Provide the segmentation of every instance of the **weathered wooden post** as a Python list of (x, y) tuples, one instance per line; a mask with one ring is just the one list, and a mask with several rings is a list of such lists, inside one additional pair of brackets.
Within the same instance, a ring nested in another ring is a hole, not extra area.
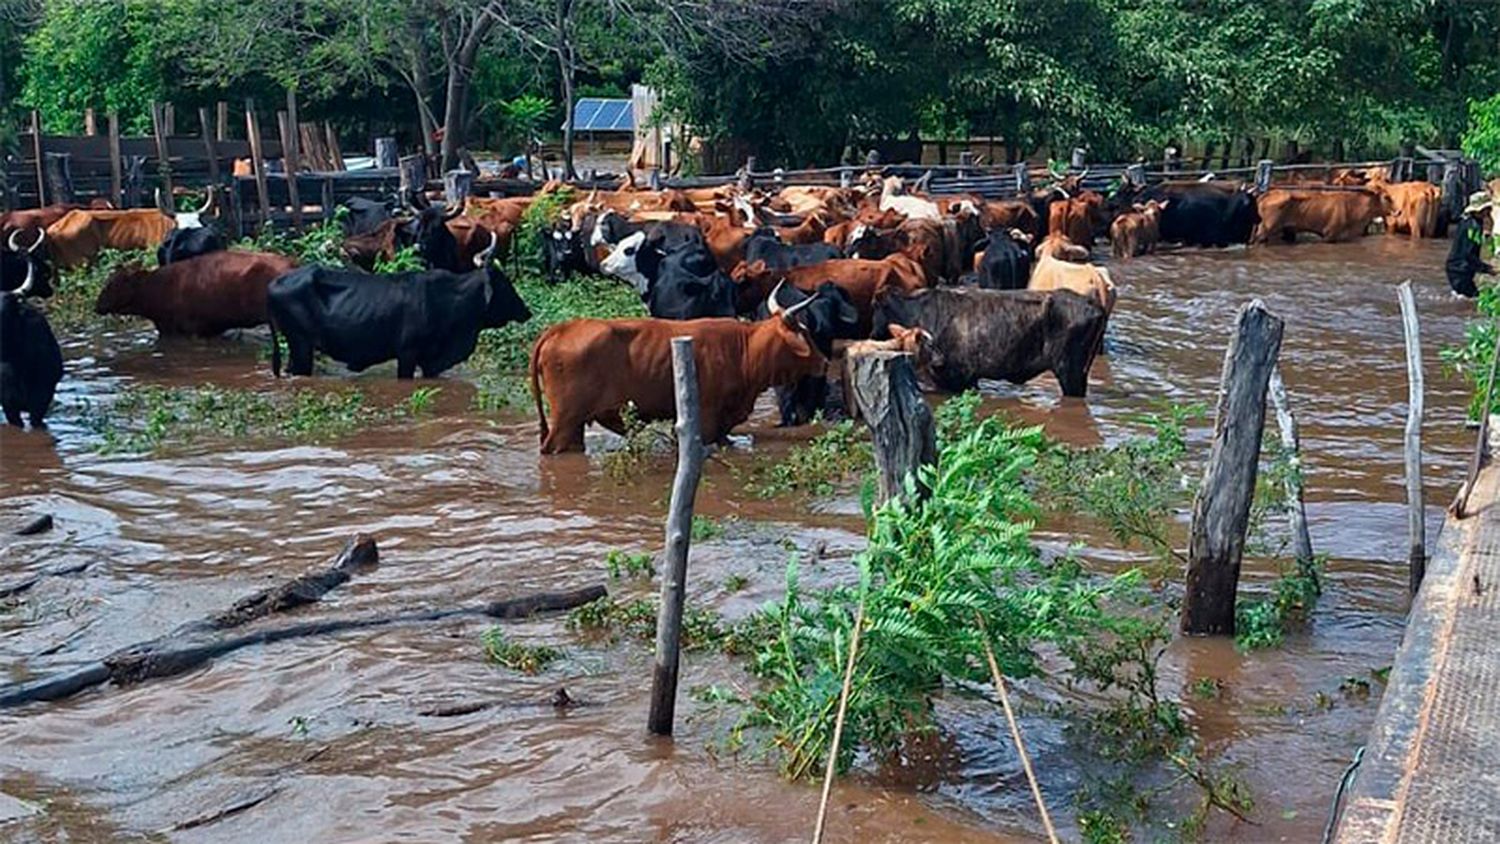
[(260, 223), (259, 230), (272, 224), (271, 211), (263, 150), (262, 138), (257, 115), (255, 111), (253, 100), (246, 99), (246, 114), (247, 136), (250, 147), (253, 170), (260, 208)]
[(934, 418), (922, 395), (910, 353), (877, 350), (850, 353), (846, 358), (845, 376), (848, 381), (848, 391), (854, 399), (851, 408), (856, 418), (864, 421), (872, 431), (877, 472), (877, 503), (903, 493), (906, 476), (916, 477), (918, 467), (936, 462)]
[(968, 150), (964, 150), (959, 153), (959, 170), (957, 175), (959, 180), (966, 180), (969, 176), (968, 168), (974, 167), (974, 155), (972, 151)]
[(1133, 187), (1138, 188), (1144, 188), (1146, 185), (1145, 169), (1143, 164), (1139, 163), (1135, 163), (1126, 167), (1124, 173), (1126, 182)]
[(330, 157), (330, 161), (334, 169), (338, 171), (346, 171), (346, 164), (342, 154), (337, 132), (331, 122), (325, 121), (323, 125), (326, 142)]
[(852, 175), (851, 168), (846, 166), (839, 169), (839, 182), (840, 188), (846, 189), (850, 187), (852, 183)]
[(451, 170), (444, 174), (444, 198), (446, 203), (450, 205), (462, 205), (467, 197), (471, 194), (474, 177), (474, 172), (460, 169)]
[(756, 156), (747, 156), (742, 170), (739, 175), (739, 186), (741, 190), (750, 190), (753, 186), (753, 171), (756, 165)]
[(1398, 298), (1401, 309), (1406, 352), (1409, 395), (1408, 411), (1404, 432), (1405, 468), (1409, 517), (1409, 591), (1413, 596), (1417, 593), (1425, 574), (1425, 508), (1422, 478), (1421, 431), (1424, 413), (1424, 383), (1418, 317), (1411, 281), (1407, 280), (1398, 287)]
[(176, 134), (175, 117), (175, 106), (171, 102), (164, 104), (162, 112), (162, 125), (165, 135), (170, 137)]
[(71, 154), (66, 152), (46, 152), (44, 170), (45, 168), (48, 186), (48, 192), (54, 203), (71, 203), (75, 201), (75, 196), (71, 172)]
[(402, 157), (398, 160), (399, 174), (399, 188), (404, 202), (414, 203), (417, 195), (425, 192), (426, 182), (426, 159), (421, 153)]
[(333, 221), (336, 211), (334, 188), (334, 180), (330, 177), (326, 176), (322, 179), (320, 203), (323, 222)]
[(1273, 170), (1273, 162), (1268, 159), (1262, 159), (1257, 162), (1255, 177), (1255, 189), (1257, 193), (1264, 193), (1269, 190), (1272, 182)]
[(227, 101), (217, 101), (215, 106), (216, 112), (216, 125), (215, 140), (219, 142), (227, 141), (229, 138), (229, 126), (228, 105)]
[(169, 198), (175, 196), (173, 178), (170, 161), (170, 151), (168, 141), (168, 134), (165, 127), (163, 109), (161, 104), (152, 102), (151, 107), (151, 114), (155, 146), (158, 158), (158, 168), (164, 194)]
[(210, 184), (218, 186), (220, 175), (217, 150), (213, 134), (209, 108), (205, 106), (198, 109), (200, 124), (201, 136), (207, 158)]
[(124, 178), (122, 188), (122, 203), (124, 208), (136, 208), (142, 206), (142, 195), (145, 184), (145, 166), (148, 156), (137, 154), (126, 156)]
[(1076, 147), (1072, 149), (1070, 159), (1070, 169), (1077, 170), (1081, 170), (1085, 169), (1086, 163), (1086, 151), (1080, 147)]
[(33, 154), (35, 159), (35, 174), (37, 182), (37, 206), (42, 207), (47, 205), (44, 165), (44, 153), (40, 119), (38, 110), (34, 109), (30, 111), (30, 127), (32, 135)]
[(1232, 635), (1235, 630), (1235, 607), (1240, 565), (1257, 474), (1269, 378), (1277, 360), (1283, 332), (1283, 320), (1268, 311), (1258, 298), (1241, 308), (1226, 354), (1217, 406), (1213, 443), (1202, 483), (1193, 504), (1186, 586), (1181, 617), (1181, 631), (1191, 635)]
[(288, 89), (286, 97), (287, 111), (277, 113), (281, 134), (284, 168), (289, 203), (294, 228), (300, 231), (303, 226), (302, 207), (298, 182), (298, 174), (301, 168), (300, 143), (298, 132), (296, 95), (294, 90)]
[(1024, 160), (1013, 165), (1013, 171), (1017, 194), (1023, 194), (1029, 192), (1031, 186), (1028, 166)]
[(108, 140), (111, 178), (111, 201), (121, 208), (127, 207), (124, 200), (122, 162), (118, 113), (112, 110), (107, 116), (108, 130)]
[(672, 735), (678, 682), (681, 628), (694, 502), (702, 470), (705, 449), (702, 443), (699, 416), (698, 380), (691, 337), (674, 337), (671, 342), (677, 415), (675, 428), (678, 450), (678, 462), (671, 495), (666, 531), (665, 559), (658, 616), (652, 691), (648, 727), (652, 734), (667, 736)]
[(1305, 511), (1304, 485), (1301, 475), (1300, 437), (1297, 421), (1291, 410), (1285, 386), (1278, 366), (1273, 369), (1269, 383), (1269, 394), (1277, 419), (1282, 448), (1288, 454), (1292, 469), (1285, 480), (1285, 492), (1289, 507), (1289, 524), (1292, 536), (1294, 560), (1301, 566), (1309, 566), (1315, 559)]
[(1444, 162), (1441, 195), (1441, 206), (1448, 211), (1450, 219), (1456, 221), (1461, 219), (1467, 200), (1464, 190), (1460, 161), (1450, 159)]
[(374, 149), (375, 167), (385, 169), (395, 169), (398, 165), (398, 155), (395, 137), (376, 137), (374, 141)]
[(87, 136), (97, 136), (98, 134), (96, 113), (94, 107), (87, 107), (84, 113), (84, 134)]

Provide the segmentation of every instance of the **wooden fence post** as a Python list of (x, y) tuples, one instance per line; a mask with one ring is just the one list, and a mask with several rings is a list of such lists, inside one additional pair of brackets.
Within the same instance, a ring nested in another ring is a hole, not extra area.
[(1144, 188), (1146, 185), (1145, 169), (1143, 164), (1137, 163), (1127, 166), (1124, 172), (1126, 182), (1133, 187), (1138, 188)]
[(840, 167), (839, 172), (839, 182), (840, 188), (848, 189), (852, 183), (852, 177), (851, 168), (847, 167)]
[(336, 212), (336, 204), (334, 198), (334, 182), (332, 178), (325, 176), (322, 181), (320, 203), (323, 221), (327, 222), (333, 220)]
[(1016, 163), (1013, 167), (1013, 171), (1016, 183), (1016, 190), (1018, 194), (1024, 194), (1029, 192), (1031, 186), (1030, 181), (1028, 165), (1023, 161)]
[(658, 618), (652, 690), (648, 727), (651, 734), (672, 735), (679, 668), (681, 625), (684, 607), (686, 574), (695, 496), (701, 475), (705, 449), (702, 443), (699, 416), (698, 380), (691, 337), (674, 337), (671, 342), (677, 415), (676, 426), (678, 461), (671, 496), (666, 532), (665, 558)]
[(957, 175), (959, 180), (965, 180), (969, 177), (968, 168), (974, 167), (974, 155), (972, 151), (968, 150), (964, 150), (959, 152), (959, 170)]
[(122, 202), (124, 208), (134, 208), (141, 207), (145, 180), (145, 164), (148, 156), (133, 154), (125, 158), (125, 172), (122, 187)]
[(260, 207), (260, 225), (256, 228), (259, 231), (272, 224), (270, 201), (263, 152), (262, 138), (253, 100), (246, 99), (246, 118), (247, 136), (250, 147), (253, 171)]
[(919, 466), (936, 463), (934, 418), (922, 395), (910, 354), (890, 351), (866, 351), (846, 356), (845, 381), (853, 398), (850, 408), (856, 418), (864, 421), (872, 431), (877, 472), (877, 503), (902, 494), (907, 476), (916, 477)]
[(300, 144), (298, 135), (299, 131), (296, 95), (294, 89), (288, 89), (286, 97), (287, 111), (278, 115), (281, 121), (284, 167), (293, 225), (299, 231), (303, 228), (302, 207), (299, 192), (297, 175), (301, 168)]
[(1272, 371), (1268, 389), (1277, 420), (1282, 447), (1290, 457), (1292, 468), (1285, 481), (1285, 492), (1289, 507), (1289, 525), (1292, 536), (1294, 560), (1301, 566), (1308, 566), (1314, 561), (1314, 554), (1305, 511), (1305, 485), (1301, 476), (1302, 462), (1301, 458), (1299, 429), (1295, 416), (1291, 411), (1284, 383), (1278, 365)]
[(118, 112), (111, 110), (107, 116), (108, 128), (108, 140), (111, 175), (111, 201), (121, 208), (126, 207), (123, 190), (122, 156), (121, 151)]
[(1241, 308), (1226, 353), (1217, 406), (1213, 442), (1204, 478), (1193, 504), (1186, 586), (1181, 615), (1181, 631), (1191, 635), (1232, 635), (1235, 630), (1235, 606), (1240, 565), (1256, 479), (1264, 421), (1268, 383), (1279, 353), (1284, 321), (1268, 311), (1258, 298)]
[(1425, 574), (1425, 506), (1422, 479), (1421, 430), (1424, 413), (1424, 385), (1418, 316), (1411, 281), (1407, 280), (1398, 287), (1398, 298), (1401, 309), (1406, 352), (1409, 395), (1408, 411), (1404, 432), (1405, 468), (1409, 517), (1409, 593), (1416, 596)]
[(220, 176), (217, 152), (213, 135), (209, 109), (205, 106), (198, 109), (198, 113), (200, 121), (201, 135), (208, 163), (210, 185), (218, 185)]
[(162, 114), (162, 127), (166, 136), (169, 137), (176, 135), (175, 116), (175, 106), (171, 102), (164, 104)]
[(225, 141), (229, 139), (229, 129), (228, 106), (227, 101), (217, 101), (215, 108), (216, 110), (216, 133), (215, 140), (219, 142)]
[(1258, 193), (1263, 193), (1269, 190), (1271, 185), (1273, 174), (1273, 162), (1268, 159), (1262, 159), (1257, 162), (1255, 177), (1255, 188)]
[(47, 205), (44, 166), (44, 153), (39, 112), (33, 108), (30, 113), (30, 126), (33, 143), (33, 152), (35, 159), (35, 172), (37, 183), (37, 204), (39, 208)]
[(739, 185), (742, 190), (750, 190), (753, 186), (753, 172), (756, 165), (756, 156), (747, 156), (743, 169), (740, 174)]
[(1071, 151), (1070, 162), (1070, 168), (1074, 170), (1083, 170), (1086, 166), (1086, 151), (1082, 148), (1076, 147)]
[(420, 154), (400, 157), (398, 164), (399, 168), (399, 186), (404, 202), (415, 202), (416, 195), (425, 192), (426, 182), (426, 161), (424, 156)]
[(162, 105), (152, 102), (151, 107), (151, 114), (154, 138), (158, 159), (158, 169), (164, 192), (168, 199), (169, 204), (175, 203), (175, 197), (173, 180), (170, 162), (170, 153), (164, 121)]
[(1467, 202), (1467, 197), (1464, 193), (1460, 162), (1452, 158), (1444, 162), (1441, 195), (1441, 206), (1448, 211), (1450, 219), (1456, 222), (1462, 218), (1463, 210)]
[(87, 107), (84, 113), (84, 134), (87, 136), (97, 136), (98, 132), (95, 108)]
[(48, 192), (54, 203), (71, 203), (75, 201), (75, 196), (71, 172), (71, 153), (46, 152), (45, 157), (45, 169), (48, 185)]
[(324, 121), (324, 132), (326, 136), (326, 143), (330, 156), (331, 163), (336, 171), (345, 171), (346, 167), (339, 142), (337, 133), (331, 122)]
[(475, 174), (467, 170), (451, 170), (444, 174), (444, 201), (449, 205), (462, 205), (467, 197), (471, 194)]
[(395, 169), (398, 165), (398, 155), (395, 137), (376, 137), (374, 141), (374, 149), (375, 167), (385, 169)]

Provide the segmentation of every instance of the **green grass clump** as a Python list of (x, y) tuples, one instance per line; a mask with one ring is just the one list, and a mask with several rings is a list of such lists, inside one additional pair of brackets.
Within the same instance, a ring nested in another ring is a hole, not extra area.
[(747, 490), (759, 498), (774, 498), (789, 494), (817, 497), (833, 494), (841, 484), (849, 483), (873, 468), (873, 451), (865, 430), (851, 421), (845, 421), (828, 428), (810, 441), (793, 447), (784, 457), (760, 459), (751, 467)]
[(118, 250), (104, 250), (90, 266), (60, 271), (54, 283), (55, 295), (43, 302), (50, 323), (55, 331), (61, 332), (77, 330), (93, 325), (110, 325), (123, 324), (127, 318), (97, 315), (94, 310), (97, 299), (110, 275), (121, 266), (134, 263), (149, 269), (156, 266), (155, 250), (122, 251)]
[(508, 669), (531, 675), (538, 674), (564, 655), (560, 650), (544, 645), (527, 645), (515, 642), (508, 638), (499, 626), (487, 628), (481, 636), (481, 642), (487, 659)]
[(1305, 623), (1322, 592), (1323, 575), (1326, 561), (1321, 557), (1306, 563), (1293, 563), (1286, 568), (1272, 585), (1270, 598), (1240, 599), (1236, 606), (1236, 646), (1245, 651), (1279, 646), (1283, 641), (1286, 633), (1298, 624)]

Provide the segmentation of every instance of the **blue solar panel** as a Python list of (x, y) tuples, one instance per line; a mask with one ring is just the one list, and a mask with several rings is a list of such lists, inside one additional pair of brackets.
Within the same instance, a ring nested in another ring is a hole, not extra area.
[(632, 131), (634, 127), (631, 100), (618, 99), (581, 98), (574, 104), (574, 128), (579, 131)]

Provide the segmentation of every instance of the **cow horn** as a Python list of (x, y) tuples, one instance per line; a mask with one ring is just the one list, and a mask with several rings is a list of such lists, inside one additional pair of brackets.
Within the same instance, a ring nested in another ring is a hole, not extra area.
[(175, 216), (176, 209), (164, 204), (163, 205), (161, 187), (155, 188), (155, 200), (157, 207), (162, 213)]
[(442, 213), (442, 217), (445, 221), (453, 219), (463, 212), (464, 208), (462, 201), (447, 206)]
[(801, 310), (805, 308), (818, 298), (819, 292), (815, 292), (800, 303), (785, 309), (781, 314), (783, 320), (789, 321)]
[(207, 213), (214, 204), (215, 196), (215, 186), (209, 185), (206, 192), (206, 199), (203, 205), (195, 212), (200, 215)]
[(34, 253), (42, 244), (46, 238), (46, 228), (37, 228), (38, 234), (36, 239), (30, 247), (25, 251), (29, 254)]
[(498, 244), (498, 237), (496, 233), (491, 230), (490, 235), (491, 237), (489, 246), (475, 257), (474, 261), (477, 269), (484, 269), (487, 265), (491, 256), (496, 249)]
[(20, 229), (13, 229), (8, 240), (8, 247), (11, 252), (19, 252), (20, 250), (17, 244), (17, 238), (20, 233)]
[(785, 279), (779, 281), (768, 298), (767, 303), (770, 314), (774, 316), (782, 314), (784, 310), (780, 305), (778, 299), (778, 295), (785, 283)]
[(20, 285), (14, 293), (18, 296), (23, 297), (27, 295), (33, 286), (35, 270), (35, 261), (27, 261), (27, 272), (24, 282)]
[(1071, 199), (1071, 197), (1067, 190), (1066, 190), (1060, 185), (1055, 185), (1053, 189), (1065, 199)]

